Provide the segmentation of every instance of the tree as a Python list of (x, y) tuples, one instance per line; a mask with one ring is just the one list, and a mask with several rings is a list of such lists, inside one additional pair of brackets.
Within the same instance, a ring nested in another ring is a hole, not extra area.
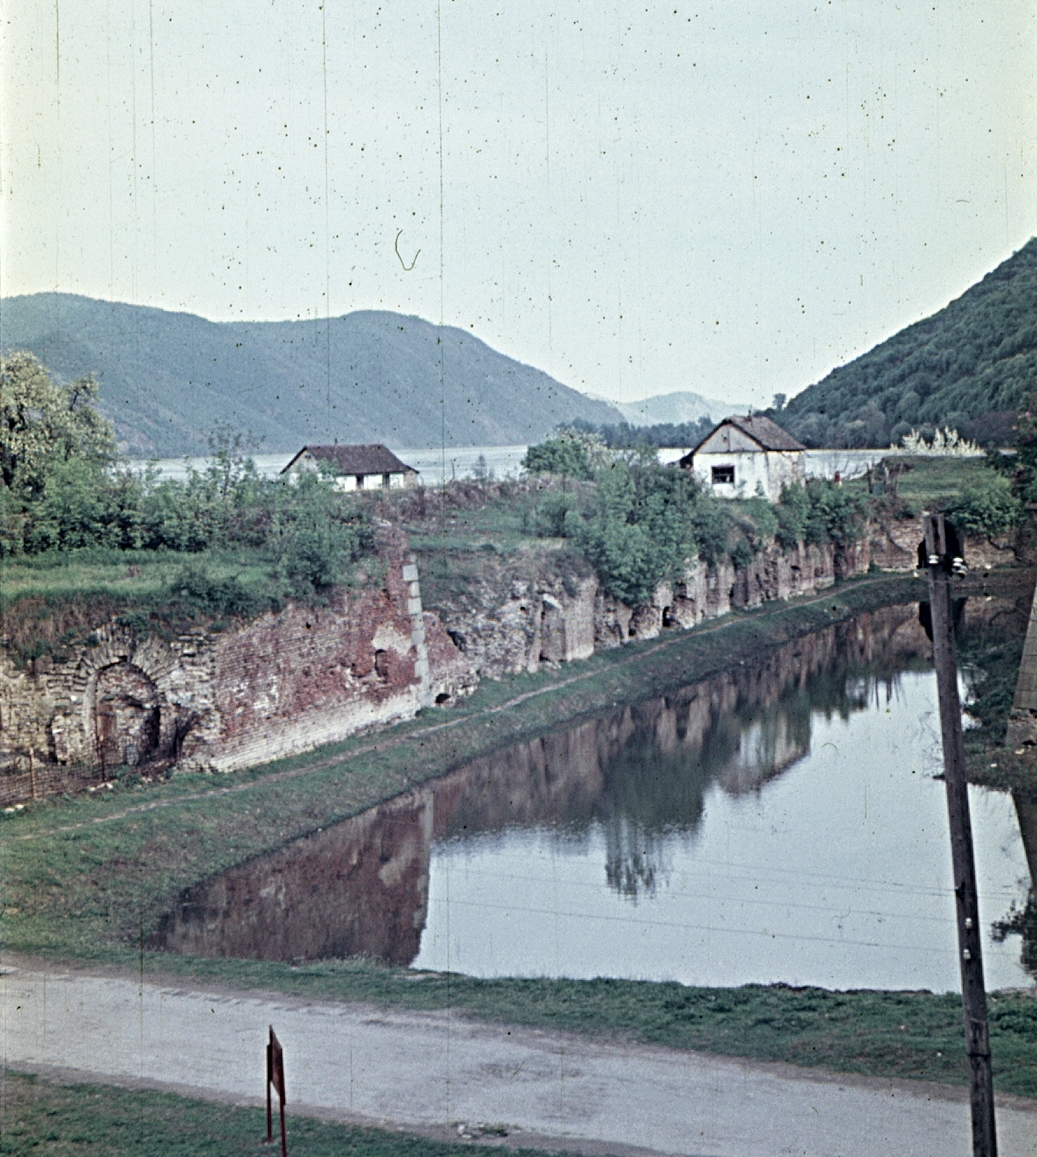
[(579, 480), (589, 480), (591, 476), (591, 469), (585, 449), (581, 442), (571, 437), (559, 437), (546, 440), (539, 444), (530, 446), (521, 464), (531, 474), (555, 474)]
[(112, 539), (109, 471), (118, 456), (112, 425), (93, 406), (99, 388), (90, 376), (66, 386), (55, 385), (44, 366), (31, 353), (15, 352), (0, 363), (0, 551), (7, 554), (41, 550), (62, 545), (70, 534), (74, 546)]
[(92, 405), (99, 388), (91, 376), (62, 387), (55, 385), (44, 366), (29, 352), (15, 352), (0, 363), (0, 475), (3, 485), (15, 491), (38, 493), (42, 490), (48, 473), (56, 464), (77, 459), (101, 470), (115, 462), (117, 454), (114, 432), (111, 425)]

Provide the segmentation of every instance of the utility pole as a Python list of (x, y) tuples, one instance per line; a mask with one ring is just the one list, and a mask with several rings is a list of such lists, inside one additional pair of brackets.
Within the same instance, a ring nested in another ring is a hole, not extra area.
[(937, 676), (946, 792), (949, 816), (959, 953), (969, 1074), (974, 1157), (996, 1157), (997, 1152), (988, 1023), (982, 962), (979, 912), (959, 700), (950, 593), (950, 574), (964, 572), (964, 559), (953, 528), (946, 524), (942, 513), (925, 517), (924, 560), (928, 571), (934, 662)]

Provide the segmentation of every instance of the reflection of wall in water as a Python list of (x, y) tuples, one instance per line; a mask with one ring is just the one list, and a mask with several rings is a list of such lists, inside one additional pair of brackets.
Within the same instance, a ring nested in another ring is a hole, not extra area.
[(432, 826), (432, 789), (427, 787), (408, 793), (323, 832), (296, 841), (270, 855), (252, 860), (186, 891), (176, 911), (163, 918), (153, 945), (192, 955), (277, 960), (317, 959), (367, 955), (405, 966), (416, 956), (427, 915), (428, 879)]
[(701, 817), (705, 793), (714, 782), (733, 794), (757, 789), (808, 751), (812, 713), (848, 714), (863, 709), (879, 678), (891, 687), (898, 672), (928, 659), (929, 647), (913, 606), (882, 610), (796, 640), (753, 665), (724, 672), (655, 698), (472, 761), (422, 788), (190, 890), (183, 906), (164, 921), (157, 940), (170, 949), (204, 955), (290, 959), (369, 954), (404, 965), (416, 956), (427, 910), (429, 864), (432, 840), (459, 839), (513, 827), (549, 826), (580, 839), (599, 823), (606, 840), (606, 878), (613, 888), (630, 897), (655, 888), (667, 875), (659, 854), (665, 832), (694, 830)]

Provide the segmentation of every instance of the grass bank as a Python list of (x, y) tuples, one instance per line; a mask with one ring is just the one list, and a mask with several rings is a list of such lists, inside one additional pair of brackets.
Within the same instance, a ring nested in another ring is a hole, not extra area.
[[(105, 1085), (60, 1083), (8, 1070), (5, 1074), (0, 1121), (0, 1155), (8, 1157), (70, 1157), (99, 1152), (109, 1157), (138, 1157), (141, 1153), (166, 1157), (267, 1157), (265, 1109), (228, 1105), (145, 1089), (132, 1090)], [(460, 1141), (451, 1143), (373, 1128), (363, 1128), (288, 1114), (286, 1120), (291, 1157), (454, 1157), (471, 1151), (471, 1145)], [(513, 1151), (539, 1157), (541, 1150), (523, 1149)]]
[[(41, 803), (0, 821), (0, 946), (9, 952), (177, 975), (180, 980), (426, 1008), (453, 1006), (492, 1020), (626, 1034), (643, 1041), (881, 1075), (891, 1074), (957, 1082), (964, 1079), (960, 1005), (956, 998), (928, 994), (840, 993), (779, 988), (703, 989), (622, 981), (488, 981), (436, 975), (415, 983), (413, 973), (356, 962), (295, 967), (271, 963), (201, 960), (145, 952), (143, 943), (184, 887), (370, 807), (465, 761), (635, 699), (645, 699), (759, 657), (778, 645), (879, 607), (914, 600), (925, 594), (925, 584), (908, 576), (871, 575), (794, 604), (774, 605), (626, 647), (562, 669), (482, 684), (475, 696), (457, 708), (429, 710), (409, 723), (300, 757), (225, 776), (182, 776), (154, 785), (127, 776), (113, 792)], [(1037, 1097), (1037, 1001), (1005, 995), (995, 1002), (992, 1030), (999, 1042), (998, 1087)], [(1011, 595), (1033, 583), (1027, 572), (997, 572), (965, 580), (959, 593)]]
[[(831, 1069), (868, 1076), (907, 1078), (961, 1085), (968, 1083), (960, 996), (927, 992), (839, 991), (781, 985), (748, 985), (737, 988), (690, 987), (678, 983), (609, 979), (482, 979), (443, 973), (419, 973), (362, 960), (332, 961), (298, 965), (250, 961), (203, 960), (147, 955), (144, 967), (162, 970), (154, 976), (179, 986), (187, 978), (198, 983), (288, 994), (310, 1000), (338, 1000), (425, 1011), (452, 1009), (488, 1022), (567, 1031), (688, 1050)], [(988, 997), (995, 1088), (1037, 1099), (1037, 995), (1001, 992)]]

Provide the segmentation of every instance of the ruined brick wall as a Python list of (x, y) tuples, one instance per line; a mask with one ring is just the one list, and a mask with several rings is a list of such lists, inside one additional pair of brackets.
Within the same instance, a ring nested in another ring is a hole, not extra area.
[(203, 624), (173, 637), (138, 637), (132, 628), (113, 621), (98, 628), (87, 641), (70, 647), (63, 661), (45, 656), (22, 668), (7, 649), (0, 649), (0, 801), (2, 805), (102, 780), (116, 766), (229, 770), (293, 754), (342, 739), (366, 727), (413, 715), (420, 707), (468, 693), (476, 678), (436, 617), (422, 610), (417, 569), (403, 536), (383, 528), (378, 537), (384, 577), (378, 589), (337, 592), (327, 607), (308, 608), (293, 604), (216, 632)]
[(660, 583), (649, 604), (630, 607), (602, 591), (598, 594), (595, 610), (595, 641), (600, 648), (613, 648), (632, 640), (656, 638), (664, 627), (690, 628), (703, 621), (721, 616), (737, 608), (751, 608), (776, 599), (786, 599), (830, 587), (840, 576), (836, 548), (802, 545), (786, 554), (774, 545), (761, 551), (746, 568), (737, 568), (727, 559), (715, 565), (697, 559), (688, 565), (682, 580), (674, 584)]

